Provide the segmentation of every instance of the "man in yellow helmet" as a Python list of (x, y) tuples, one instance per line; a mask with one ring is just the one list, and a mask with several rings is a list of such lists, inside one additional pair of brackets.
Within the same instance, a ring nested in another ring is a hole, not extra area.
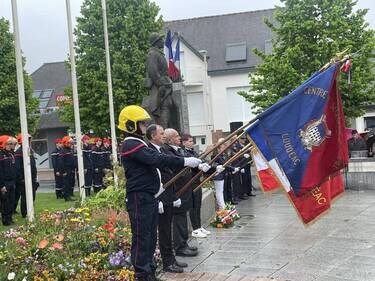
[(181, 168), (185, 166), (196, 168), (202, 162), (199, 158), (187, 157), (187, 158), (168, 155), (159, 152), (149, 147), (143, 138), (147, 128), (147, 122), (151, 119), (146, 110), (139, 106), (133, 105), (124, 107), (119, 116), (119, 123), (118, 128), (125, 132), (125, 137), (121, 151), (121, 156), (126, 178), (127, 209), (131, 223), (132, 235), (131, 260), (135, 270), (136, 280), (143, 281), (151, 281), (158, 280), (155, 275), (156, 266), (153, 259), (156, 246), (157, 236), (158, 212), (158, 202), (156, 198), (162, 188), (159, 168), (172, 167), (177, 167)]

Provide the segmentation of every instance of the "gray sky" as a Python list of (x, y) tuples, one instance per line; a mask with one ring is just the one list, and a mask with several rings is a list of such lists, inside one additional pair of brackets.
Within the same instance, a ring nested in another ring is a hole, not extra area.
[[(68, 46), (66, 16), (65, 5), (65, 0), (18, 0), (18, 4), (21, 38), (21, 46), (26, 57), (27, 61), (26, 68), (30, 73), (46, 62), (61, 61), (67, 59)], [(273, 8), (275, 4), (281, 3), (277, 0), (190, 0), (154, 0), (160, 7), (164, 20), (170, 20), (188, 18), (255, 10)], [(369, 8), (370, 10), (367, 16), (367, 21), (375, 28), (375, 0), (358, 0), (358, 8)], [(11, 0), (0, 0), (0, 17), (4, 17), (11, 21)], [(74, 17), (79, 16), (80, 6), (83, 0), (71, 0), (72, 12)]]

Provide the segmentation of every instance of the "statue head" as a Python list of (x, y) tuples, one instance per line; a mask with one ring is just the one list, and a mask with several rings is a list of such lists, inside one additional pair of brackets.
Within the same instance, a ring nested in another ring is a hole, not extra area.
[(150, 34), (149, 41), (151, 45), (159, 48), (163, 48), (164, 44), (164, 37), (163, 35), (156, 32), (153, 32)]

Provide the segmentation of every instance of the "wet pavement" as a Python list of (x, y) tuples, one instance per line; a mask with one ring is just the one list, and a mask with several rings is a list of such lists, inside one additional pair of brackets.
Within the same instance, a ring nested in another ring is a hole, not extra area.
[(344, 195), (335, 202), (332, 209), (325, 215), (309, 227), (305, 227), (299, 219), (285, 195), (281, 193), (266, 195), (261, 194), (242, 202), (238, 206), (238, 211), (242, 217), (231, 229), (220, 229), (208, 228), (212, 233), (208, 238), (191, 240), (191, 244), (199, 246), (199, 256), (191, 258), (177, 258), (182, 261), (187, 262), (189, 266), (186, 271), (191, 273), (178, 276), (163, 276), (169, 280), (284, 280), (303, 281), (375, 281), (375, 191), (346, 191)]

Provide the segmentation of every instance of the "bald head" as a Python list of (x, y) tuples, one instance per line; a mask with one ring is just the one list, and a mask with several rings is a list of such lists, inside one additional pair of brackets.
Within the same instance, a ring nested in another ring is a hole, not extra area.
[(166, 128), (168, 129), (165, 129), (164, 134), (166, 143), (171, 145), (180, 146), (181, 140), (179, 133), (174, 129), (170, 128)]

